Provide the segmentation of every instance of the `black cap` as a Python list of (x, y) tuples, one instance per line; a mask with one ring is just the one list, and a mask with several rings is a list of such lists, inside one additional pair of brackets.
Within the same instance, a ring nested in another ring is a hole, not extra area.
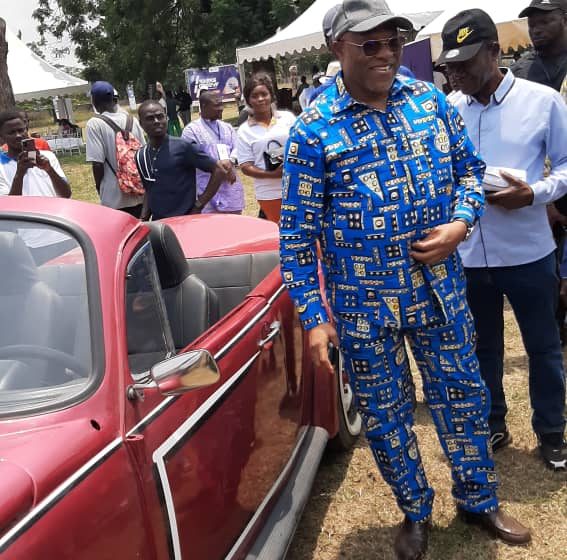
[(518, 17), (522, 18), (524, 17), (528, 17), (535, 11), (547, 11), (560, 10), (567, 13), (567, 0), (532, 0), (529, 6), (520, 12)]
[(413, 30), (413, 25), (411, 21), (402, 16), (397, 16), (393, 14), (385, 0), (344, 0), (332, 23), (332, 33), (333, 39), (337, 39), (347, 31), (361, 33), (372, 30), (383, 24), (389, 23), (402, 29)]
[(498, 35), (496, 25), (487, 13), (479, 9), (472, 9), (463, 11), (447, 21), (442, 30), (442, 52), (436, 63), (438, 65), (450, 62), (460, 62), (468, 60), (475, 56), (479, 51), (482, 45), (486, 42), (498, 41)]

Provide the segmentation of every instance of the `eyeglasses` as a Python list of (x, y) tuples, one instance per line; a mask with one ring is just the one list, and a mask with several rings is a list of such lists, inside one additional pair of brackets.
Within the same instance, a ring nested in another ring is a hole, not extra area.
[(388, 39), (380, 40), (368, 40), (361, 44), (356, 43), (344, 40), (339, 40), (345, 43), (361, 48), (365, 56), (374, 56), (379, 53), (382, 48), (386, 48), (393, 52), (399, 51), (403, 45), (403, 38), (396, 36)]

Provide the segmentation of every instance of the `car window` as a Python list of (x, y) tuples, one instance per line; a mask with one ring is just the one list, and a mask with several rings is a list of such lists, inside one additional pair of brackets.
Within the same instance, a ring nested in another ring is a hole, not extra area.
[(85, 256), (80, 244), (72, 234), (59, 228), (38, 222), (0, 220), (0, 366), (0, 415), (30, 413), (60, 404), (78, 396), (89, 386), (93, 378), (89, 308)]
[(152, 365), (173, 355), (175, 351), (173, 340), (165, 306), (163, 300), (154, 256), (150, 243), (146, 242), (136, 253), (130, 262), (127, 269), (126, 290), (126, 320), (128, 355), (130, 368), (134, 379), (138, 380), (144, 377)]

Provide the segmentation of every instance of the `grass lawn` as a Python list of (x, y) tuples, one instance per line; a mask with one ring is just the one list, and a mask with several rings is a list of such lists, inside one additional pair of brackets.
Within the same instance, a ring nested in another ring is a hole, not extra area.
[[(439, 444), (429, 411), (424, 403), (418, 380), (418, 408), (415, 420), (415, 429), (429, 482), (436, 491), (434, 510), (434, 528), (430, 541), (428, 560), (567, 560), (567, 473), (548, 471), (535, 453), (536, 440), (531, 428), (527, 376), (528, 363), (513, 313), (508, 308), (505, 313), (506, 334), (505, 383), (509, 411), (508, 422), (514, 440), (511, 446), (496, 454), (495, 458), (500, 479), (499, 495), (504, 508), (533, 529), (533, 543), (528, 547), (510, 547), (492, 539), (478, 529), (467, 526), (456, 520), (452, 496), (450, 471)], [(391, 560), (393, 540), (402, 517), (389, 489), (380, 476), (365, 440), (361, 438), (353, 452), (345, 456), (326, 455), (286, 560)]]

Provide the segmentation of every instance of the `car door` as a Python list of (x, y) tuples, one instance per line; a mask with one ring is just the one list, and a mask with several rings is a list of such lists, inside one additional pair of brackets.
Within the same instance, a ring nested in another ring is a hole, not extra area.
[[(161, 296), (150, 244), (146, 243), (134, 250), (125, 263), (126, 288), (123, 302), (127, 310), (127, 344), (136, 350), (127, 361), (127, 374), (131, 382), (125, 420), (126, 437), (136, 462), (158, 558), (184, 558), (212, 560), (226, 556), (276, 483), (297, 441), (301, 421), (303, 390), (299, 371), (295, 371), (293, 379), (288, 376), (289, 348), (294, 336), (286, 330), (294, 327), (289, 300), (276, 272), (238, 306), (196, 341), (195, 347), (209, 350), (217, 361), (221, 374), (219, 383), (172, 397), (163, 398), (147, 377), (147, 367), (171, 354), (166, 311)], [(154, 303), (152, 309), (136, 315), (131, 308), (144, 308), (142, 301)], [(152, 292), (141, 297), (140, 289)]]

